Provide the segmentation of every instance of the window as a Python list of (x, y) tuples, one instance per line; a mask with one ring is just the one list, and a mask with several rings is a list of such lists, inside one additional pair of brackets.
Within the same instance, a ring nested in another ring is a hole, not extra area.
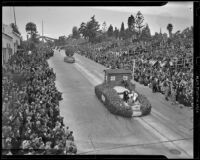
[(128, 80), (128, 76), (123, 76), (123, 80)]
[(110, 80), (113, 81), (115, 81), (115, 76), (111, 76)]

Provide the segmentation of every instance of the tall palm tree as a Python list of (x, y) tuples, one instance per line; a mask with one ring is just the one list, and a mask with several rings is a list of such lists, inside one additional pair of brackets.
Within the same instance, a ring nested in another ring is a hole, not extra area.
[(167, 26), (167, 29), (169, 33), (170, 39), (172, 35), (173, 26), (170, 22)]
[(26, 24), (26, 28), (25, 29), (27, 33), (31, 35), (32, 38), (33, 34), (36, 34), (37, 31), (36, 24), (32, 23), (34, 22), (30, 22)]

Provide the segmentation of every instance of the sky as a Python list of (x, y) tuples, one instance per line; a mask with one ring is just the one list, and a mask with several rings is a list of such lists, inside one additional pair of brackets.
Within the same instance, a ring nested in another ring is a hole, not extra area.
[[(124, 7), (96, 7), (51, 7), (28, 7), (30, 6), (22, 7), (15, 7), (16, 21), (18, 28), (22, 35), (23, 39), (26, 39), (26, 34), (25, 27), (28, 22), (32, 22), (36, 24), (38, 33), (42, 35), (42, 19), (43, 21), (44, 31), (44, 35), (54, 38), (57, 38), (64, 35), (67, 36), (72, 33), (72, 28), (75, 26), (80, 27), (80, 23), (89, 21), (94, 14), (96, 19), (101, 26), (105, 20), (108, 28), (111, 23), (113, 27), (120, 29), (122, 21), (127, 29), (127, 23), (128, 17), (132, 14), (135, 18), (135, 16), (139, 10), (144, 15), (144, 24), (148, 22), (152, 36), (156, 32), (160, 32), (160, 28), (163, 33), (168, 33), (166, 28), (168, 23), (173, 23), (173, 31), (174, 33), (179, 30), (181, 31), (188, 27), (193, 26), (193, 2), (170, 2), (164, 6), (156, 7), (134, 7), (130, 6)], [(2, 12), (3, 10), (2, 20), (4, 24), (9, 24), (14, 22), (13, 7), (3, 7)]]

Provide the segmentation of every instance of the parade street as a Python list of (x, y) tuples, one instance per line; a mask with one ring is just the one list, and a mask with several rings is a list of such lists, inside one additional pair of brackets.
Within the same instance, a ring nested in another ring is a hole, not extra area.
[(164, 155), (168, 158), (193, 158), (193, 111), (189, 108), (181, 107), (177, 105), (171, 105), (171, 103), (165, 100), (163, 95), (159, 93), (152, 93), (151, 89), (136, 82), (136, 90), (147, 97), (152, 105), (152, 110), (150, 114), (144, 117), (130, 118), (125, 118), (111, 114), (97, 98), (94, 91), (95, 86), (103, 82), (104, 76), (104, 71), (105, 67), (77, 54), (74, 55), (76, 62), (72, 64), (66, 63), (64, 61), (64, 51), (54, 50), (54, 56), (47, 61), (56, 74), (56, 86), (59, 91), (63, 93), (63, 99), (60, 103), (60, 113), (64, 118), (64, 122), (73, 132), (78, 150), (77, 154), (139, 154)]

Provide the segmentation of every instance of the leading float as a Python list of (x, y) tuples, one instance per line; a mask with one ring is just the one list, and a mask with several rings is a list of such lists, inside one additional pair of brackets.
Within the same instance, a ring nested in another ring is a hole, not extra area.
[(145, 96), (141, 94), (137, 91), (136, 90), (135, 84), (132, 83), (132, 74), (131, 70), (117, 69), (107, 69), (103, 71), (105, 72), (104, 81), (102, 84), (95, 86), (95, 93), (98, 98), (105, 106), (111, 113), (125, 117), (138, 117), (150, 114), (152, 108), (150, 103), (146, 96)]

